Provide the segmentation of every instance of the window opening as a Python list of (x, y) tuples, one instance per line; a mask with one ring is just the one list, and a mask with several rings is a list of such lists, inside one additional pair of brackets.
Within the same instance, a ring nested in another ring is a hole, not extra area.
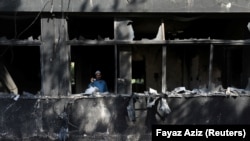
[(146, 90), (145, 81), (145, 61), (144, 59), (142, 60), (136, 61), (132, 61), (132, 91), (135, 92), (144, 92)]
[(8, 71), (13, 80), (16, 85), (18, 90), (18, 94), (22, 94), (26, 92), (30, 93), (35, 94), (39, 93), (41, 85), (40, 56), (40, 48), (36, 46), (16, 46), (12, 47), (8, 46), (1, 46), (0, 48), (0, 52), (3, 53), (1, 57), (1, 61)]
[[(0, 39), (1, 43), (3, 43), (0, 47), (0, 62), (6, 73), (0, 74), (3, 76), (1, 82), (1, 92), (8, 92), (13, 93), (13, 90), (7, 90), (3, 87), (9, 86), (12, 80), (12, 86), (16, 86), (17, 93), (20, 94), (28, 93), (35, 94), (40, 93), (41, 85), (41, 78), (40, 55), (40, 47), (38, 46), (39, 42), (32, 42), (40, 39), (41, 29), (40, 22), (39, 18), (36, 18), (37, 14), (35, 13), (19, 13), (5, 13), (4, 16), (0, 16), (1, 23), (0, 24)], [(9, 80), (2, 80), (8, 76)], [(18, 45), (13, 41), (19, 41)], [(11, 45), (2, 45), (6, 43)]]
[(114, 90), (115, 69), (114, 51), (114, 47), (112, 46), (104, 46), (106, 47), (98, 46), (71, 46), (71, 62), (74, 62), (74, 67), (75, 69), (74, 74), (72, 73), (71, 75), (74, 75), (75, 81), (75, 93), (80, 93), (87, 89), (89, 82), (90, 84), (90, 78), (95, 76), (95, 74), (94, 74), (96, 70), (100, 70), (102, 73), (102, 77), (107, 83), (109, 92), (113, 92)]
[(71, 16), (69, 15), (68, 25), (69, 35), (69, 39), (72, 40), (78, 40), (82, 41), (87, 40), (112, 40), (114, 37), (114, 27), (113, 18), (98, 17), (94, 17), (74, 16), (73, 15)]

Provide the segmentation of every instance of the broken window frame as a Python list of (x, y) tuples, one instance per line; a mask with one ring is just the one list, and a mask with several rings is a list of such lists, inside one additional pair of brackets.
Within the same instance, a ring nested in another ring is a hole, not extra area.
[[(249, 39), (239, 40), (234, 40), (214, 39), (209, 39), (211, 38), (205, 39), (185, 39), (181, 40), (177, 39), (171, 40), (165, 40), (164, 38), (161, 40), (138, 40), (134, 41), (118, 40), (107, 40), (109, 41), (103, 40), (83, 40), (85, 41), (68, 40), (66, 41), (67, 45), (74, 46), (78, 45), (79, 46), (93, 46), (98, 44), (98, 46), (108, 46), (106, 45), (114, 46), (116, 51), (117, 46), (121, 46), (146, 45), (161, 45), (163, 49), (163, 59), (167, 51), (167, 49), (166, 51), (168, 45), (199, 45), (204, 44), (218, 46), (224, 45), (231, 46), (245, 46), (250, 45), (250, 41)], [(20, 40), (16, 39), (18, 40), (0, 40), (0, 45), (9, 46), (41, 46), (42, 42), (43, 41), (37, 40), (31, 40), (33, 41), (25, 40)], [(162, 78), (162, 91), (164, 93), (166, 89), (163, 86), (167, 85), (165, 81), (165, 78)], [(162, 69), (164, 73), (167, 68), (167, 67), (163, 61)], [(117, 91), (117, 82), (115, 82), (115, 94)], [(166, 74), (161, 75), (166, 77)], [(118, 79), (116, 74), (116, 80)], [(116, 69), (116, 73), (117, 73), (117, 67)]]

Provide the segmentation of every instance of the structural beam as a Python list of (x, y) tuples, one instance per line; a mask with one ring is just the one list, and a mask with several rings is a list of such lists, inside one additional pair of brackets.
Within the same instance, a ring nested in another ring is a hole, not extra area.
[(0, 38), (0, 45), (7, 46), (40, 46), (41, 45), (41, 41), (36, 40), (38, 41), (21, 40), (1, 40)]
[(155, 13), (170, 12), (198, 12), (196, 13), (205, 12), (216, 12), (220, 13), (227, 12), (225, 13), (234, 12), (250, 12), (249, 1), (245, 0), (238, 0), (233, 2), (226, 0), (196, 0), (198, 1), (192, 0), (133, 0), (105, 0), (105, 2), (102, 0), (13, 0), (0, 0), (0, 12), (8, 12), (12, 11), (25, 12), (29, 11), (30, 12), (74, 12), (104, 12), (109, 13), (114, 12), (123, 13), (127, 12), (144, 13), (151, 12)]
[[(194, 45), (205, 44), (222, 45), (237, 46), (246, 45), (250, 45), (250, 41), (249, 39), (243, 40), (232, 40), (214, 39), (210, 39), (212, 40), (206, 39), (186, 39), (180, 40), (182, 39), (177, 39), (175, 40), (100, 40), (67, 40), (66, 43), (67, 45), (78, 46), (101, 46), (120, 45), (189, 45), (193, 44)], [(0, 38), (0, 45), (13, 46), (39, 46), (43, 43), (41, 41), (37, 40), (38, 41), (18, 40), (1, 40)]]
[(211, 45), (209, 44), (218, 45), (241, 45), (250, 45), (250, 40), (232, 40), (214, 39), (186, 39), (180, 40), (182, 39), (177, 39), (175, 40), (101, 40), (103, 41), (95, 40), (71, 40), (67, 42), (68, 45), (87, 46), (96, 46), (96, 45), (100, 46), (119, 45), (193, 45), (206, 44)]

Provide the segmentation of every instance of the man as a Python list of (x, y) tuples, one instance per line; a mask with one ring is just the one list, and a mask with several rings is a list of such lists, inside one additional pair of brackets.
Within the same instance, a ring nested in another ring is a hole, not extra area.
[(108, 92), (108, 90), (107, 85), (105, 80), (102, 80), (101, 70), (100, 72), (98, 69), (95, 73), (95, 78), (92, 77), (90, 80), (91, 82), (89, 85), (89, 87), (94, 87), (98, 88), (98, 91), (102, 93), (107, 92)]

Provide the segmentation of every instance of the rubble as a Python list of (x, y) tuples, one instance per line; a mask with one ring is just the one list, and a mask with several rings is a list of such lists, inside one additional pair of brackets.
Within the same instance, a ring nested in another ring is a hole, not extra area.
[(246, 89), (241, 89), (233, 87), (229, 87), (225, 89), (220, 85), (217, 86), (210, 90), (206, 88), (202, 88), (190, 90), (186, 90), (186, 88), (184, 87), (178, 87), (173, 90), (174, 91), (166, 92), (166, 93), (168, 97), (188, 97), (205, 96), (250, 96), (250, 90)]

